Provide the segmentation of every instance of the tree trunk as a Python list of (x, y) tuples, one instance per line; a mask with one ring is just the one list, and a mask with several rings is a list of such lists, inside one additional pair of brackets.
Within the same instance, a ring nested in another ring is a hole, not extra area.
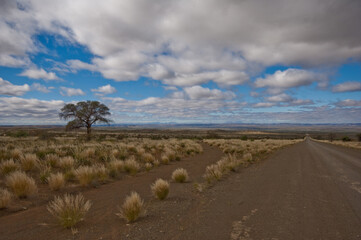
[(90, 140), (91, 138), (91, 126), (87, 126), (87, 140)]

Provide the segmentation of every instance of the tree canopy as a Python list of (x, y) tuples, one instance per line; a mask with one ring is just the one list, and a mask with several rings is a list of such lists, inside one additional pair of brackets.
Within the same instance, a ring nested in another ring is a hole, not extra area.
[(66, 130), (70, 130), (79, 128), (84, 127), (87, 129), (88, 138), (90, 137), (91, 129), (92, 125), (98, 122), (109, 124), (111, 121), (110, 119), (105, 117), (111, 115), (107, 106), (97, 101), (83, 101), (76, 104), (66, 104), (61, 110), (59, 114), (60, 119), (68, 120), (71, 119), (66, 126)]

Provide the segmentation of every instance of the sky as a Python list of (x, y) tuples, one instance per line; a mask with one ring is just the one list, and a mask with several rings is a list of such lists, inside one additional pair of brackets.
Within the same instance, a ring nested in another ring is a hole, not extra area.
[(47, 124), (66, 124), (58, 116), (60, 110), (65, 104), (89, 100), (99, 101), (110, 107), (113, 123), (258, 123), (361, 123), (361, 1), (357, 0), (198, 0), (56, 0), (52, 1), (34, 0), (0, 0), (0, 125)]

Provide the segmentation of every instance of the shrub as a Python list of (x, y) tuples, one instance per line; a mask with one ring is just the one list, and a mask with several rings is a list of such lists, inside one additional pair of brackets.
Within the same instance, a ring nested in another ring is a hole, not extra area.
[(2, 174), (5, 175), (6, 175), (17, 170), (18, 170), (19, 167), (18, 164), (15, 163), (14, 160), (10, 159), (11, 160), (4, 161), (1, 163), (0, 168)]
[(32, 195), (37, 192), (37, 187), (35, 183), (34, 179), (28, 176), (25, 173), (17, 171), (12, 173), (6, 178), (6, 184), (18, 198), (25, 198)]
[(48, 182), (50, 189), (55, 191), (59, 190), (65, 186), (65, 179), (64, 174), (60, 173), (55, 173), (57, 174), (50, 174), (49, 179), (48, 177)]
[(161, 158), (161, 162), (166, 165), (169, 164), (170, 160), (169, 159), (166, 155), (162, 155)]
[(48, 204), (47, 209), (54, 217), (56, 217), (59, 222), (63, 227), (68, 228), (72, 227), (80, 221), (82, 221), (85, 215), (89, 210), (91, 206), (91, 202), (84, 199), (83, 195), (79, 194), (75, 196), (73, 195), (66, 194), (62, 197), (56, 197), (53, 201)]
[(82, 166), (77, 169), (76, 169), (74, 173), (76, 178), (81, 186), (88, 186), (94, 180), (95, 180), (96, 175), (95, 177), (94, 169), (92, 167), (86, 166)]
[(9, 204), (11, 200), (11, 194), (8, 190), (4, 189), (0, 189), (0, 209), (6, 208)]
[(108, 166), (109, 170), (109, 175), (112, 177), (117, 177), (119, 174), (120, 173), (124, 170), (124, 161), (118, 160), (114, 160), (110, 162)]
[(137, 220), (140, 217), (145, 214), (145, 211), (144, 202), (140, 197), (138, 193), (134, 192), (133, 192), (128, 196), (127, 196), (123, 204), (120, 209), (120, 213), (116, 214), (120, 217), (123, 218), (128, 222), (133, 222)]
[(69, 156), (61, 158), (60, 158), (57, 164), (57, 166), (65, 170), (68, 170), (73, 168), (74, 166), (75, 161), (73, 157)]
[(157, 179), (151, 186), (151, 190), (154, 196), (161, 200), (163, 200), (168, 196), (169, 190), (169, 185), (168, 181), (166, 181), (162, 179)]
[(188, 175), (187, 170), (182, 168), (177, 168), (179, 169), (174, 170), (172, 174), (172, 179), (176, 182), (182, 183), (187, 181), (188, 179)]
[(221, 170), (220, 170), (218, 165), (214, 164), (206, 167), (206, 171), (203, 177), (207, 180), (206, 181), (210, 183), (211, 182), (214, 180), (220, 180), (222, 176), (222, 174)]
[(22, 170), (26, 171), (30, 171), (34, 169), (38, 164), (38, 156), (37, 158), (36, 154), (25, 154), (20, 160), (20, 162)]
[(131, 159), (126, 160), (124, 164), (124, 170), (129, 173), (133, 175), (137, 173), (139, 171), (140, 167), (139, 163), (133, 158), (129, 158)]
[(150, 171), (152, 168), (154, 166), (150, 163), (145, 163), (145, 167), (146, 171)]

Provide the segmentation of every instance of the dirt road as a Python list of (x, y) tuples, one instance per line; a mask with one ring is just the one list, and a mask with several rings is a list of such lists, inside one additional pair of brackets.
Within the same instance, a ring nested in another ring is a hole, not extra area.
[[(307, 140), (279, 151), (264, 161), (251, 167), (231, 175), (211, 188), (201, 193), (194, 190), (193, 182), (200, 180), (206, 165), (219, 160), (223, 153), (214, 148), (206, 147), (204, 154), (154, 170), (150, 173), (112, 183), (84, 193), (85, 196), (93, 201), (93, 206), (85, 221), (78, 226), (78, 232), (74, 234), (57, 226), (44, 208), (40, 207), (12, 215), (0, 218), (0, 239), (208, 239), (229, 239), (233, 240), (258, 239), (361, 239), (361, 151)], [(136, 190), (145, 198), (148, 208), (148, 215), (134, 224), (127, 225), (115, 216), (116, 207), (130, 190)], [(172, 183), (169, 199), (161, 202), (152, 198), (148, 185), (158, 177), (169, 178), (172, 171), (179, 166), (186, 167), (190, 172), (192, 182), (185, 184)]]

